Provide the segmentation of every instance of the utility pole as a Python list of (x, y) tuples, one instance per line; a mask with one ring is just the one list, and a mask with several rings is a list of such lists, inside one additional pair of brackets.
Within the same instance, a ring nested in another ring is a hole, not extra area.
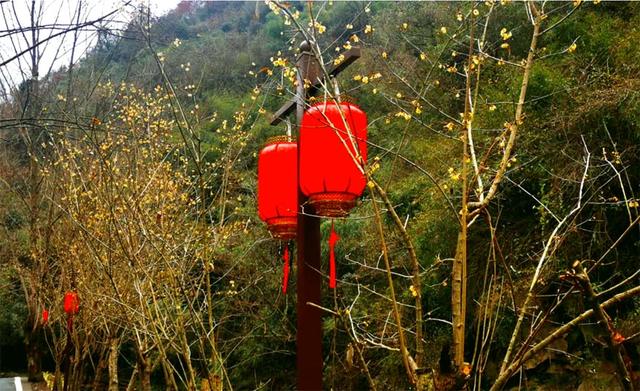
[[(322, 322), (320, 309), (307, 303), (321, 304), (321, 292), (322, 280), (319, 272), (321, 265), (320, 252), (320, 219), (314, 216), (315, 212), (307, 202), (307, 198), (298, 187), (298, 211), (296, 245), (297, 253), (297, 329), (296, 336), (297, 390), (304, 391), (322, 389), (323, 362), (322, 347)], [(308, 99), (319, 91), (322, 83), (329, 82), (321, 72), (321, 68), (309, 42), (305, 41), (300, 45), (300, 53), (296, 62), (298, 78), (295, 99), (285, 103), (275, 114), (269, 124), (274, 125), (279, 123), (295, 109), (298, 133)], [(330, 77), (334, 77), (360, 57), (360, 47), (353, 47), (344, 53), (342, 62), (328, 71)], [(300, 145), (298, 145), (298, 163), (300, 154)], [(300, 173), (298, 168), (298, 183), (300, 183)], [(306, 80), (309, 88), (304, 88)]]

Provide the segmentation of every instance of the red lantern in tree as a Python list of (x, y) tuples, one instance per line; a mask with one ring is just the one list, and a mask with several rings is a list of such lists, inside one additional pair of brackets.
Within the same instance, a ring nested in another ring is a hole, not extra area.
[[(267, 223), (268, 228), (274, 237), (281, 240), (289, 240), (295, 238), (297, 229), (297, 199), (298, 191), (297, 168), (297, 142), (290, 141), (289, 137), (284, 136), (270, 139), (264, 148), (260, 151), (258, 161), (258, 206), (260, 218)], [(285, 247), (283, 271), (283, 293), (286, 293), (290, 268), (288, 248)]]
[(43, 309), (42, 312), (42, 321), (43, 325), (46, 325), (48, 323), (49, 317), (49, 311), (47, 309)]
[(329, 217), (345, 217), (355, 205), (356, 198), (361, 195), (366, 184), (364, 169), (367, 157), (367, 116), (357, 105), (346, 103), (324, 102), (312, 106), (304, 114), (300, 131), (300, 186), (303, 193), (309, 197), (309, 201), (318, 215)]
[(72, 291), (67, 291), (64, 296), (64, 303), (63, 305), (65, 313), (70, 316), (77, 314), (79, 310), (79, 299), (77, 293)]
[(264, 148), (260, 151), (258, 159), (258, 203), (259, 217), (267, 223), (268, 228), (275, 238), (283, 240), (293, 239), (296, 235), (297, 219), (297, 196), (298, 192), (297, 175), (297, 143), (291, 141), (285, 136), (269, 140)]

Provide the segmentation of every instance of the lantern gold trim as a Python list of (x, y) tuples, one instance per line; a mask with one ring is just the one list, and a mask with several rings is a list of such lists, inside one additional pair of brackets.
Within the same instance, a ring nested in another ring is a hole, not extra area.
[(268, 146), (273, 144), (284, 143), (295, 143), (296, 141), (293, 137), (286, 135), (279, 135), (277, 136), (273, 136), (268, 138), (263, 145), (261, 149), (263, 149)]
[(297, 217), (276, 217), (268, 220), (267, 222), (269, 230), (276, 239), (285, 240), (295, 239), (297, 232)]
[(341, 193), (333, 192), (331, 193), (323, 193), (313, 194), (309, 196), (309, 203), (314, 209), (316, 214), (325, 217), (345, 217), (349, 215), (349, 211), (356, 205), (356, 196), (350, 193)]

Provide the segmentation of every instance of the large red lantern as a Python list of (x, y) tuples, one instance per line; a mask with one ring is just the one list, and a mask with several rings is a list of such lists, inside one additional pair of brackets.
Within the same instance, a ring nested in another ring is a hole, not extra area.
[(300, 186), (303, 193), (309, 197), (309, 202), (314, 208), (316, 214), (328, 217), (345, 217), (355, 205), (356, 200), (362, 193), (366, 184), (364, 169), (367, 157), (367, 116), (357, 105), (346, 103), (323, 102), (312, 106), (304, 114), (300, 131)]
[(297, 196), (298, 192), (297, 175), (297, 143), (290, 141), (284, 136), (270, 139), (260, 152), (258, 159), (258, 203), (259, 217), (267, 223), (268, 228), (275, 238), (283, 240), (293, 239), (296, 235), (297, 219)]

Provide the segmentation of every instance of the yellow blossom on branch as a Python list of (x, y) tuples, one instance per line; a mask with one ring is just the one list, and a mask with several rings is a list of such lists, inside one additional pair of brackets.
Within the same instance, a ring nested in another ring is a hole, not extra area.
[(276, 67), (282, 67), (286, 66), (286, 59), (278, 57), (275, 61), (272, 56), (271, 61), (272, 59), (272, 64)]
[(326, 30), (326, 26), (322, 25), (320, 22), (316, 21), (312, 22), (309, 22), (309, 27), (313, 27), (318, 33), (319, 34), (323, 34)]
[(400, 111), (395, 114), (396, 118), (397, 117), (405, 119), (407, 121), (409, 121), (411, 119), (411, 115), (410, 114), (403, 111)]

